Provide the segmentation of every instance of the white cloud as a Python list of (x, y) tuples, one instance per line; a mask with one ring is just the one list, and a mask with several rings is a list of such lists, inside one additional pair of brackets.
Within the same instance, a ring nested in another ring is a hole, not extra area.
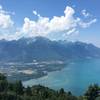
[(0, 4), (0, 9), (1, 11), (2, 7)]
[(69, 35), (76, 32), (77, 30), (78, 29), (74, 28), (70, 30), (66, 33)]
[(97, 22), (97, 19), (94, 19), (88, 22), (86, 22), (80, 21), (79, 24), (82, 28), (86, 28), (91, 26), (93, 23)]
[(0, 28), (4, 28), (5, 29), (11, 27), (13, 25), (13, 21), (11, 19), (9, 15), (5, 15), (1, 13), (0, 14)]
[(23, 38), (21, 37), (25, 35), (21, 33), (20, 29), (17, 30), (17, 29), (14, 31), (6, 30), (1, 32), (0, 30), (0, 41), (1, 39), (12, 40), (17, 40), (21, 38)]
[[(13, 20), (11, 19), (11, 15), (14, 15), (15, 13), (14, 12), (9, 12), (4, 10), (2, 6), (0, 5), (0, 39), (6, 39), (7, 40), (13, 39), (16, 33), (15, 31), (16, 29), (14, 28), (13, 24), (14, 25), (14, 23)], [(14, 34), (15, 33), (15, 34)], [(17, 36), (17, 35), (16, 36)], [(16, 38), (17, 38), (17, 37)]]
[(55, 16), (50, 20), (48, 17), (44, 17), (40, 16), (40, 14), (38, 14), (35, 10), (33, 13), (38, 16), (39, 15), (38, 19), (39, 20), (35, 21), (33, 19), (33, 21), (28, 18), (25, 18), (24, 21), (23, 27), (22, 29), (24, 33), (27, 33), (32, 36), (39, 36), (37, 35), (45, 36), (49, 34), (49, 33), (56, 32), (61, 32), (65, 31), (67, 32), (68, 30), (73, 28), (77, 26), (77, 18), (74, 18), (73, 16), (75, 12), (74, 9), (73, 9), (70, 7), (66, 7), (65, 11), (64, 12), (64, 16), (59, 16), (61, 17)]
[(33, 10), (33, 14), (39, 17), (41, 17), (40, 14), (38, 14), (36, 10)]
[[(64, 32), (64, 35), (66, 32), (66, 35), (69, 35), (78, 31), (78, 28), (79, 26), (83, 28), (87, 28), (88, 27), (92, 24), (96, 22), (96, 19), (93, 19), (87, 22), (86, 22), (80, 18), (74, 16), (75, 12), (76, 11), (72, 8), (68, 6), (67, 6), (65, 10), (64, 11), (64, 15), (62, 16), (52, 16), (54, 17), (50, 19), (47, 17), (43, 17), (34, 10), (33, 13), (35, 15), (38, 17), (37, 21), (31, 20), (28, 18), (24, 18), (24, 23), (22, 28), (22, 32), (25, 33), (26, 33), (27, 36), (47, 36), (48, 34), (57, 33), (61, 32), (61, 36)], [(90, 14), (85, 11), (87, 10), (83, 10), (82, 12), (85, 17), (88, 17)]]
[(33, 11), (33, 14), (36, 15), (37, 15), (37, 13), (34, 9)]
[(11, 19), (11, 17), (8, 13), (7, 11), (6, 13), (5, 9), (4, 11), (1, 5), (0, 7), (0, 28), (5, 29), (6, 29), (13, 26), (14, 23)]
[(0, 13), (5, 14), (11, 15), (15, 15), (15, 12), (5, 11), (1, 5), (0, 6)]
[[(13, 26), (14, 23), (11, 18), (11, 13), (4, 10), (3, 9), (1, 5), (0, 8), (0, 33), (4, 28), (4, 30), (8, 31), (3, 33), (7, 33), (9, 32), (9, 34), (2, 34), (0, 37), (0, 39), (3, 38), (11, 40), (14, 39), (18, 39), (24, 36), (25, 37), (42, 36), (49, 36), (51, 34), (56, 33), (55, 35), (59, 33), (60, 34), (59, 37), (61, 36), (62, 37), (66, 36), (66, 37), (71, 35), (73, 34), (77, 34), (79, 31), (80, 26), (82, 28), (86, 28), (90, 26), (98, 20), (96, 19), (89, 20), (87, 21), (86, 19), (86, 21), (76, 16), (74, 16), (76, 12), (75, 11), (72, 7), (67, 6), (64, 11), (64, 15), (60, 16), (54, 16), (50, 19), (49, 17), (42, 17), (39, 13), (38, 15), (37, 11), (33, 10), (33, 13), (36, 17), (37, 15), (37, 20), (31, 20), (27, 17), (24, 18), (24, 22), (22, 26), (21, 28), (20, 26), (20, 29), (15, 28), (13, 32), (10, 32), (12, 30), (11, 28), (10, 31), (9, 30), (9, 28)], [(84, 14), (82, 15), (86, 16), (89, 16), (89, 14), (84, 11), (83, 10)]]
[(81, 11), (82, 15), (87, 18), (88, 17), (92, 16), (90, 15), (92, 14), (88, 13), (85, 9)]

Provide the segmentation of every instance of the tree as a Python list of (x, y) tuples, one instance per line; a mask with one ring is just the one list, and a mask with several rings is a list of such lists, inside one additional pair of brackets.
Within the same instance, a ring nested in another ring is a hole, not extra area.
[(2, 74), (0, 72), (0, 80), (6, 80), (6, 77)]
[(7, 80), (0, 80), (0, 92), (3, 92), (7, 90), (8, 84)]
[(25, 91), (26, 95), (31, 96), (32, 94), (31, 88), (28, 86)]
[(22, 95), (24, 93), (23, 88), (22, 82), (20, 81), (16, 81), (16, 83), (14, 85), (14, 89), (16, 93), (17, 94)]
[(88, 100), (95, 100), (96, 98), (97, 97), (98, 97), (99, 86), (96, 84), (92, 85), (91, 84), (85, 94), (85, 96), (87, 99)]
[(65, 93), (63, 88), (62, 87), (59, 91), (59, 95), (60, 93), (61, 95)]

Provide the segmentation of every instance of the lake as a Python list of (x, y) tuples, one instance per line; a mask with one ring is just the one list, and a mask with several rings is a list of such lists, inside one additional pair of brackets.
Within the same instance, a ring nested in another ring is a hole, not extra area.
[(25, 81), (22, 83), (26, 86), (30, 86), (34, 85), (39, 84), (50, 87), (51, 88), (57, 90), (61, 88), (64, 88), (66, 92), (67, 91), (71, 91), (74, 95), (81, 95), (86, 91), (87, 87), (91, 84), (96, 83), (100, 84), (100, 59), (89, 59), (87, 60), (80, 60), (72, 62), (66, 65), (66, 67), (59, 71), (50, 72), (48, 75), (41, 78), (28, 80), (29, 81)]

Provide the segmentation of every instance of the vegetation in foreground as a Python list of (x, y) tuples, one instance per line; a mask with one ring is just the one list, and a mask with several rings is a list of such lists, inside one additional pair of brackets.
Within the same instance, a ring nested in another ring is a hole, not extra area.
[(78, 96), (80, 97), (73, 96), (71, 92), (65, 92), (63, 88), (62, 88), (58, 91), (53, 90), (48, 88), (49, 87), (40, 86), (42, 85), (37, 85), (32, 87), (28, 87), (26, 88), (23, 86), (21, 81), (17, 81), (14, 83), (8, 82), (6, 77), (4, 75), (0, 74), (0, 100), (100, 100), (100, 87), (96, 84), (89, 86), (89, 87), (83, 96)]

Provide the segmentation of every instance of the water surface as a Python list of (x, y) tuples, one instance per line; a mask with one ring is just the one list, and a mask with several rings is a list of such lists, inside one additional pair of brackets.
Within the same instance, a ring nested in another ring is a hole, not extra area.
[(31, 86), (37, 84), (39, 84), (50, 87), (50, 88), (58, 90), (58, 89), (63, 88), (67, 91), (71, 91), (72, 93), (76, 95), (80, 95), (84, 93), (84, 92), (90, 84), (96, 83), (100, 84), (100, 59), (92, 59), (88, 60), (83, 60), (75, 61), (70, 63), (64, 68), (60, 71), (50, 72), (47, 76), (40, 78), (36, 79), (32, 79), (24, 82), (23, 83), (26, 87), (27, 85)]

